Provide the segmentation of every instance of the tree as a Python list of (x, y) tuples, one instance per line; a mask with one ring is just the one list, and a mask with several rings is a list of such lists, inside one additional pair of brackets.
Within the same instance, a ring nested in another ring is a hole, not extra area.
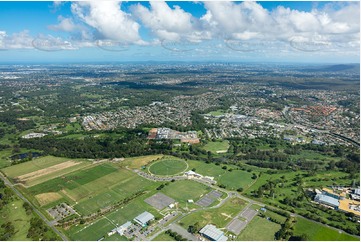
[(243, 192), (243, 188), (241, 187), (236, 190), (239, 192)]

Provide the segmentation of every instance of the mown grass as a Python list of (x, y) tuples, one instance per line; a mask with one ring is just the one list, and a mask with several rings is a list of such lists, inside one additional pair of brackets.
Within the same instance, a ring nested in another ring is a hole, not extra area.
[(223, 140), (223, 141), (210, 142), (203, 146), (203, 149), (207, 151), (209, 151), (213, 153), (217, 153), (217, 151), (227, 151), (229, 147), (229, 142), (227, 140)]
[(297, 221), (294, 227), (294, 234), (295, 236), (299, 236), (303, 234), (307, 234), (309, 240), (318, 241), (354, 241), (358, 240), (359, 242), (359, 238), (347, 234), (341, 231), (327, 227), (318, 223), (304, 219), (305, 218), (297, 218)]
[(245, 207), (247, 203), (239, 198), (231, 198), (224, 203), (221, 207), (217, 208), (198, 211), (190, 214), (185, 217), (180, 221), (180, 225), (186, 229), (190, 226), (198, 222), (201, 228), (207, 224), (215, 224), (218, 228), (222, 228), (226, 226), (232, 219), (235, 216)]
[(187, 164), (184, 160), (178, 159), (171, 159), (165, 158), (150, 165), (149, 170), (150, 173), (157, 175), (173, 175), (178, 174), (182, 172), (184, 172), (188, 165)]
[(211, 188), (197, 182), (189, 180), (182, 180), (171, 183), (173, 182), (170, 183), (161, 190), (161, 192), (170, 197), (174, 199), (182, 205), (185, 205), (188, 199), (190, 199), (194, 200), (194, 202), (198, 201), (201, 197), (201, 196), (206, 194), (211, 191)]
[(248, 223), (246, 227), (237, 238), (237, 240), (242, 241), (273, 241), (275, 236), (275, 233), (281, 229), (281, 225), (278, 224), (270, 221), (264, 218), (262, 218), (258, 216), (257, 216), (253, 218), (253, 220)]

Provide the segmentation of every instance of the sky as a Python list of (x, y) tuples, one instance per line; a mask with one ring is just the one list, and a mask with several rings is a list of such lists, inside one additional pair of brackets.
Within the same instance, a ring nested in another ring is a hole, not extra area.
[(146, 61), (212, 61), (245, 62), (340, 63), (360, 63), (360, 5), (359, 1), (349, 2), (301, 2), (297, 1), (287, 2), (270, 1), (264, 2), (247, 1), (243, 2), (219, 1), (194, 2), (186, 1), (179, 2), (173, 1), (166, 2), (162, 1), (142, 2), (134, 1), (126, 2), (100, 0), (96, 1), (65, 2), (61, 1), (49, 2), (0, 2), (0, 63), (59, 63)]

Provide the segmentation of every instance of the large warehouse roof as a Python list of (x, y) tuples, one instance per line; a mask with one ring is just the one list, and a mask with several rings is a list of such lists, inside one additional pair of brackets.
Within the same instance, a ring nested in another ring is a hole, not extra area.
[(340, 207), (339, 206), (340, 203), (339, 203), (338, 199), (322, 194), (317, 194), (315, 198), (315, 201), (325, 204), (336, 207)]
[(207, 225), (201, 229), (200, 232), (202, 234), (212, 240), (217, 241), (226, 241), (228, 239), (225, 235), (224, 237), (224, 232), (223, 232), (217, 228), (213, 225)]
[(150, 213), (146, 211), (136, 217), (134, 220), (139, 223), (143, 225), (149, 222), (149, 221), (154, 219), (154, 216)]

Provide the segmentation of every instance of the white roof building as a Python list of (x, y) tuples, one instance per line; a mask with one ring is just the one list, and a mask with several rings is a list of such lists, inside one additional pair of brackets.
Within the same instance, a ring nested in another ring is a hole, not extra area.
[(213, 241), (227, 241), (228, 239), (225, 235), (224, 237), (224, 232), (217, 228), (213, 225), (206, 225), (206, 226), (202, 228), (199, 232), (200, 234), (209, 239)]
[(134, 221), (142, 226), (146, 226), (148, 222), (154, 219), (156, 217), (150, 213), (146, 211), (136, 217), (135, 219), (134, 217)]
[(117, 228), (116, 229), (117, 233), (122, 236), (126, 230), (130, 227), (132, 223), (129, 221), (126, 222), (126, 223), (122, 225)]

